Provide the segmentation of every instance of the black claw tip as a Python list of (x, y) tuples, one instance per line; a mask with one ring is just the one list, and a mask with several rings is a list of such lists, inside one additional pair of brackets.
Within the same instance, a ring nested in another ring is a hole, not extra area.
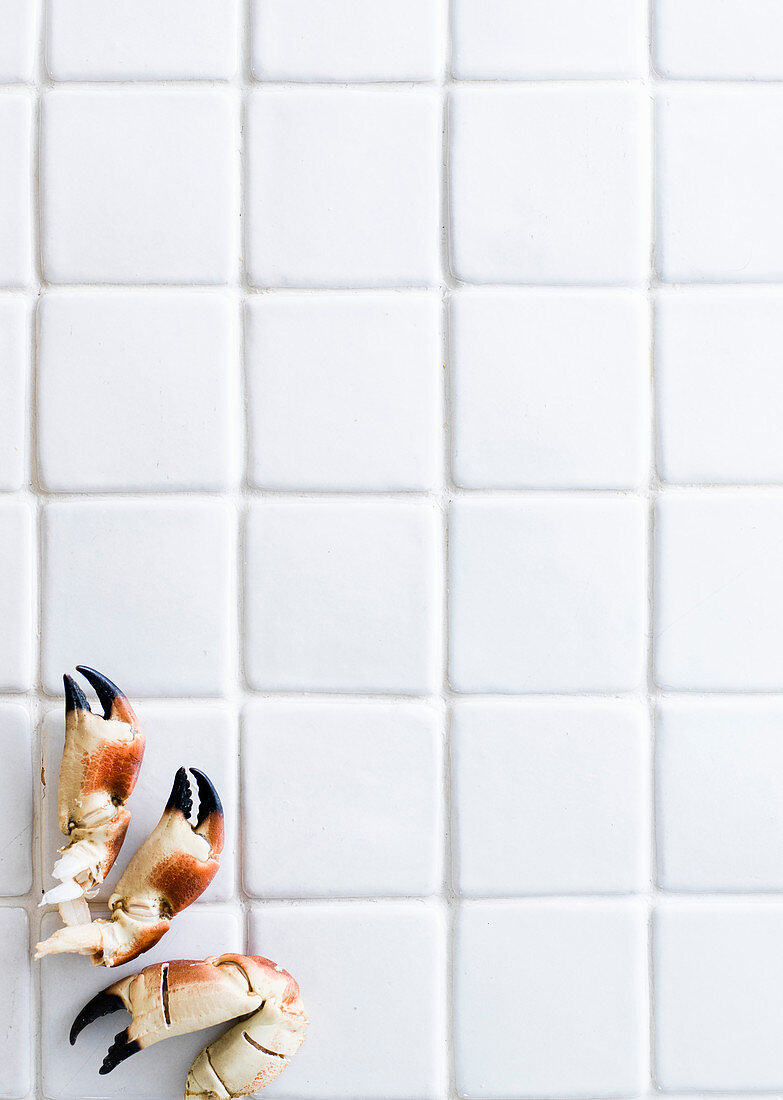
[(167, 810), (176, 809), (181, 811), (187, 819), (192, 811), (192, 799), (191, 792), (186, 770), (184, 765), (177, 770), (171, 792), (165, 808)]
[(123, 1002), (119, 995), (105, 991), (101, 991), (84, 1006), (75, 1019), (70, 1031), (70, 1044), (74, 1045), (78, 1036), (85, 1027), (97, 1019), (120, 1010), (125, 1007)]
[(125, 699), (124, 693), (110, 680), (99, 672), (87, 666), (76, 666), (78, 670), (92, 685), (104, 710), (104, 718), (108, 719), (111, 715), (112, 709), (116, 699)]
[(128, 1029), (126, 1028), (115, 1036), (115, 1040), (110, 1047), (99, 1071), (99, 1075), (105, 1075), (109, 1073), (118, 1065), (136, 1053), (141, 1049), (140, 1045), (137, 1040), (128, 1041)]
[(87, 699), (80, 687), (70, 675), (66, 674), (63, 677), (65, 697), (66, 714), (76, 710), (90, 711), (90, 707)]
[(223, 808), (218, 793), (208, 776), (197, 768), (191, 767), (190, 771), (195, 777), (199, 795), (199, 805), (196, 828), (202, 824), (211, 813), (223, 814)]

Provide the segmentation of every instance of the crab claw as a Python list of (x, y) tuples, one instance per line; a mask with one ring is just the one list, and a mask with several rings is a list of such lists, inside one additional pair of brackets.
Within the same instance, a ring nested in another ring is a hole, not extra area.
[(288, 973), (265, 958), (228, 954), (200, 961), (180, 960), (149, 966), (136, 975), (123, 978), (92, 999), (78, 1014), (71, 1030), (71, 1043), (91, 1021), (124, 1007), (132, 1014), (132, 1022), (116, 1036), (98, 1073), (107, 1074), (132, 1055), (161, 1040), (240, 1018), (238, 1023), (199, 1054), (188, 1073), (185, 1098), (234, 1098), (257, 1091), (280, 1074), (304, 1040), (307, 1022), (296, 981)]
[(127, 865), (109, 901), (112, 914), (110, 919), (60, 929), (37, 947), (37, 957), (62, 952), (90, 954), (95, 965), (114, 966), (131, 960), (150, 948), (166, 933), (174, 916), (198, 898), (212, 881), (218, 869), (224, 841), (223, 811), (218, 794), (208, 777), (197, 769), (191, 769), (199, 794), (199, 806), (195, 826), (188, 819), (192, 811), (192, 795), (186, 769), (182, 766), (176, 773), (169, 798), (159, 823)]
[(60, 904), (62, 916), (86, 912), (86, 905), (81, 899), (92, 896), (113, 865), (124, 840), (130, 819), (125, 804), (133, 790), (141, 765), (145, 742), (133, 709), (123, 692), (104, 675), (86, 666), (76, 666), (96, 691), (104, 712), (102, 717), (92, 712), (87, 698), (75, 680), (67, 674), (63, 677), (65, 694), (66, 734), (58, 789), (58, 815), (60, 829), (69, 839), (53, 869), (53, 876), (61, 883), (44, 895), (41, 904)]

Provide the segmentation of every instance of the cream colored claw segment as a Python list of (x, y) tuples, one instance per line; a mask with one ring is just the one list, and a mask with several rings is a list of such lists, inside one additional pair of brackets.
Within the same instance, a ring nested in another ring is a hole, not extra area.
[(240, 1021), (200, 1053), (189, 1070), (184, 1096), (188, 1100), (228, 1100), (254, 1093), (279, 1076), (304, 1040), (307, 1022), (296, 981), (287, 972), (263, 957), (228, 954), (199, 961), (179, 960), (148, 967), (136, 975), (122, 979), (93, 998), (77, 1016), (70, 1033), (71, 1044), (91, 1021), (124, 1007), (133, 1014), (131, 1024), (116, 1036), (99, 1071), (103, 1075), (137, 1052), (165, 1038), (197, 1030), (240, 1017)]
[(49, 954), (76, 953), (90, 955), (94, 964), (111, 967), (130, 961), (153, 946), (167, 931), (174, 916), (198, 898), (212, 881), (218, 869), (224, 841), (223, 811), (218, 794), (208, 777), (197, 769), (191, 768), (199, 793), (199, 808), (195, 826), (188, 819), (192, 809), (190, 786), (185, 768), (181, 767), (176, 774), (170, 797), (159, 823), (128, 864), (109, 900), (111, 919), (63, 927), (37, 946), (37, 959)]
[(103, 674), (85, 666), (76, 666), (95, 689), (104, 711), (103, 717), (92, 712), (86, 697), (74, 679), (66, 674), (64, 678), (66, 717), (65, 742), (58, 787), (58, 814), (60, 830), (69, 839), (51, 873), (61, 883), (47, 892), (39, 904), (59, 904), (62, 919), (69, 925), (90, 920), (85, 898), (93, 895), (112, 867), (126, 835), (131, 813), (124, 807), (136, 783), (144, 752), (144, 737), (135, 714), (124, 693)]

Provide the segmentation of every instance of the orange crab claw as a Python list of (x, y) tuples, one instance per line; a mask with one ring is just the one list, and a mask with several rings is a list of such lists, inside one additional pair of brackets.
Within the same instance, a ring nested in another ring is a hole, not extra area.
[(191, 768), (199, 794), (199, 807), (195, 824), (191, 826), (192, 798), (186, 769), (182, 766), (176, 773), (171, 793), (159, 823), (128, 864), (109, 900), (112, 918), (63, 928), (38, 945), (36, 957), (65, 952), (91, 955), (94, 965), (114, 966), (130, 961), (156, 944), (168, 929), (174, 916), (198, 898), (212, 881), (218, 869), (224, 841), (223, 809), (218, 794), (208, 777), (197, 769)]

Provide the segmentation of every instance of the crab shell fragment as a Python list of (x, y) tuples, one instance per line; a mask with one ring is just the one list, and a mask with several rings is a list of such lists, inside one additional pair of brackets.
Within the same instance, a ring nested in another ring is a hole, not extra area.
[(145, 740), (134, 711), (123, 692), (104, 675), (86, 666), (76, 666), (95, 689), (104, 711), (103, 717), (93, 713), (83, 692), (72, 677), (65, 675), (66, 734), (58, 790), (58, 815), (60, 830), (69, 838), (52, 872), (61, 883), (45, 895), (41, 904), (57, 903), (65, 908), (68, 904), (93, 895), (112, 867), (124, 840), (130, 820), (130, 814), (125, 805), (135, 786), (144, 753)]
[(133, 1014), (131, 1024), (116, 1036), (99, 1071), (105, 1075), (133, 1054), (165, 1038), (191, 1032), (240, 1017), (240, 1021), (202, 1051), (190, 1067), (184, 1095), (187, 1100), (227, 1100), (256, 1092), (280, 1075), (304, 1040), (307, 1021), (296, 981), (287, 972), (264, 957), (227, 954), (202, 961), (178, 960), (151, 966), (108, 987), (84, 1006), (71, 1027), (70, 1041), (73, 1045), (81, 1031), (93, 1020), (124, 1008)]
[(217, 792), (208, 777), (196, 768), (191, 768), (199, 793), (199, 805), (196, 823), (191, 826), (192, 800), (186, 769), (182, 766), (176, 773), (170, 796), (159, 823), (129, 862), (109, 900), (111, 919), (63, 927), (37, 946), (36, 957), (65, 952), (90, 955), (94, 964), (110, 967), (130, 961), (156, 944), (169, 928), (173, 917), (197, 899), (212, 881), (219, 867), (224, 840), (223, 809)]

